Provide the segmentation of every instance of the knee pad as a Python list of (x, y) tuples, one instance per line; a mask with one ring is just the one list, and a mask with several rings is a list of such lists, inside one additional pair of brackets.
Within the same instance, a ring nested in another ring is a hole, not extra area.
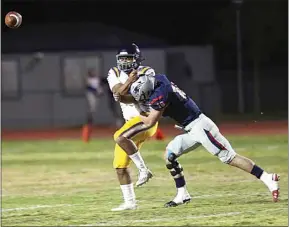
[(222, 150), (218, 153), (218, 157), (223, 163), (228, 164), (233, 160), (236, 155), (236, 152), (233, 150)]
[(173, 177), (177, 177), (182, 176), (182, 173), (183, 169), (179, 163), (176, 159), (177, 158), (176, 154), (175, 154), (171, 152), (171, 153), (168, 154), (166, 166), (168, 170), (169, 169), (171, 174)]
[(167, 159), (170, 163), (177, 162), (176, 159), (177, 159), (177, 155), (175, 153), (171, 152), (169, 153), (168, 154)]
[(174, 160), (175, 161), (171, 162), (167, 160), (166, 166), (168, 170), (169, 169), (170, 170), (175, 168), (179, 165), (178, 161)]
[(166, 158), (165, 156), (166, 162), (166, 167), (169, 169), (175, 168), (173, 167), (176, 166), (175, 161), (177, 164), (176, 158), (177, 158), (176, 154), (175, 154), (171, 151), (168, 149), (166, 151)]
[(170, 170), (171, 175), (174, 177), (178, 175), (182, 175), (183, 169), (179, 163), (178, 166)]

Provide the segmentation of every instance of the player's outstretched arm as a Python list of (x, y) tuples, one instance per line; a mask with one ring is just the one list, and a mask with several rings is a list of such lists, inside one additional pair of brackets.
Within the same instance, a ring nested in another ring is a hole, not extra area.
[(160, 110), (158, 110), (152, 109), (149, 114), (148, 116), (140, 115), (140, 117), (143, 122), (147, 127), (151, 127), (155, 125), (159, 120), (161, 117), (163, 113), (164, 109)]

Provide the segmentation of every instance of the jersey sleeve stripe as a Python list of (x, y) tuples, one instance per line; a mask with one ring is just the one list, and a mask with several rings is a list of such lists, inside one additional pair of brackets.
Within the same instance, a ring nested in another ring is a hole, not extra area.
[(143, 68), (140, 72), (140, 74), (145, 74), (150, 68), (151, 67), (147, 67)]
[(163, 96), (160, 96), (156, 98), (151, 101), (150, 104), (152, 104), (159, 100), (163, 98)]
[(119, 76), (119, 71), (117, 67), (114, 67), (112, 68), (115, 73), (118, 78)]

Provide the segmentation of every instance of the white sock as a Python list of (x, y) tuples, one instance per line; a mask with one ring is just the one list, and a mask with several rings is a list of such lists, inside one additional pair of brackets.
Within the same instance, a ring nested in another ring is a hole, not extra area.
[(129, 155), (129, 156), (139, 170), (142, 171), (146, 170), (147, 168), (143, 159), (139, 151), (131, 155)]
[(122, 192), (125, 204), (126, 203), (131, 203), (135, 202), (135, 194), (134, 190), (133, 183), (125, 185), (120, 185)]
[(185, 195), (186, 191), (186, 186), (182, 186), (184, 187), (177, 188), (177, 194), (180, 195)]
[(262, 175), (261, 175), (260, 179), (263, 183), (267, 185), (271, 178), (269, 177), (271, 177), (270, 174), (266, 173), (268, 172), (263, 171)]
[(177, 188), (177, 194), (173, 201), (177, 203), (182, 202), (185, 197), (188, 193), (186, 187), (187, 186), (182, 186), (184, 187)]
[(269, 174), (266, 172), (264, 170), (260, 178), (260, 179), (269, 189), (271, 191), (275, 190), (276, 187), (275, 186), (276, 182), (275, 185), (273, 182), (275, 181), (272, 181), (272, 174)]

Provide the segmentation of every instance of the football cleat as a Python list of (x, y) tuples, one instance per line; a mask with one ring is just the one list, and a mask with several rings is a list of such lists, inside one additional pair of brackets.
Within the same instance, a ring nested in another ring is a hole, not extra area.
[(136, 185), (137, 187), (141, 186), (149, 181), (153, 176), (152, 172), (148, 169), (144, 171), (140, 171), (139, 173), (138, 182), (137, 180)]
[(181, 198), (177, 195), (173, 200), (166, 203), (165, 204), (164, 206), (167, 207), (176, 207), (176, 206), (189, 203), (191, 201), (191, 197), (188, 192), (187, 194), (186, 192), (186, 195), (181, 197)]
[(273, 202), (278, 202), (279, 194), (280, 194), (279, 191), (279, 187), (278, 182), (280, 178), (280, 176), (278, 174), (274, 173), (272, 175), (272, 183), (271, 181), (270, 185), (268, 185), (270, 191), (272, 192)]
[(186, 198), (188, 199), (184, 199), (181, 203), (177, 203), (173, 201), (170, 201), (168, 202), (164, 205), (166, 208), (171, 207), (175, 207), (180, 205), (189, 203), (191, 200), (191, 198)]
[(272, 192), (273, 202), (278, 202), (279, 194), (279, 190), (275, 190)]
[(135, 210), (137, 208), (137, 204), (135, 203), (124, 203), (122, 204), (118, 207), (111, 209), (111, 211), (118, 211), (131, 210)]

